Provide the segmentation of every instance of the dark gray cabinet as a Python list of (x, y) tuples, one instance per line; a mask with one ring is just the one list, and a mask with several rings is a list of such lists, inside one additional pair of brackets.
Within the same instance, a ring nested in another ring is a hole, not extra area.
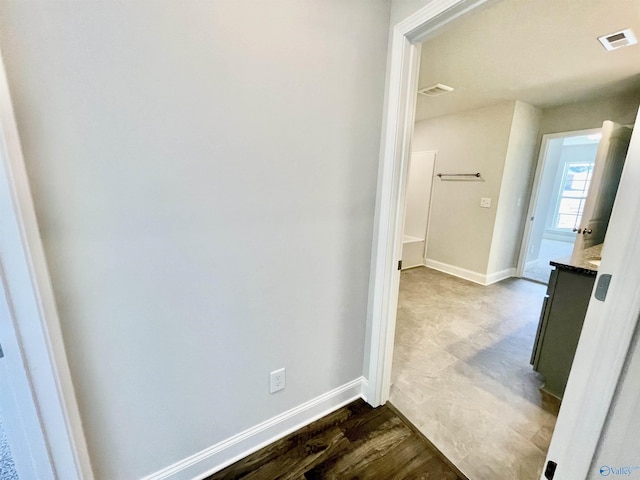
[(575, 353), (596, 276), (594, 272), (564, 268), (559, 265), (552, 272), (543, 305), (531, 359), (531, 363), (536, 371), (543, 375), (545, 383), (542, 389), (558, 398), (562, 398)]

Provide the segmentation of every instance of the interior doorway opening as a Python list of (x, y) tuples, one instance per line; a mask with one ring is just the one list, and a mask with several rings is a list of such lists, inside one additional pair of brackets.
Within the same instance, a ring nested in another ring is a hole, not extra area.
[(571, 255), (584, 209), (585, 202), (593, 173), (598, 145), (601, 138), (601, 129), (592, 129), (586, 131), (570, 132), (547, 135), (543, 138), (538, 165), (538, 183), (533, 186), (532, 198), (534, 202), (528, 235), (523, 236), (523, 245), (526, 255), (522, 277), (547, 284), (551, 273), (550, 260)]
[[(568, 469), (564, 470), (567, 471), (571, 471), (569, 467), (575, 467), (577, 472), (578, 467), (574, 464), (580, 463), (578, 462), (573, 462), (573, 464), (568, 467), (563, 467)], [(582, 406), (577, 401), (576, 403), (576, 399), (574, 396), (571, 403), (576, 407)], [(565, 427), (564, 431), (563, 432), (565, 441), (567, 439), (570, 434)], [(488, 283), (486, 284), (492, 283), (490, 278), (486, 278), (489, 276), (485, 276), (484, 281), (479, 283)], [(393, 350), (393, 346), (388, 343), (386, 347), (388, 349), (385, 351), (389, 352), (389, 350)], [(585, 439), (584, 443), (590, 442), (594, 441), (593, 437), (588, 439)], [(398, 240), (396, 237), (396, 244), (395, 242), (396, 250), (395, 249), (397, 255), (398, 249)], [(447, 414), (447, 417), (452, 418), (450, 417), (455, 416), (455, 412), (454, 411), (452, 416), (451, 412), (450, 411), (448, 416)], [(561, 449), (560, 447), (556, 447), (556, 451), (555, 455), (558, 455), (558, 453)], [(571, 418), (571, 413), (570, 413), (566, 415), (565, 414), (565, 418)], [(491, 478), (499, 478), (500, 474), (497, 475), (499, 476), (493, 475), (493, 477), (488, 477)], [(536, 469), (534, 470), (537, 470), (543, 466), (541, 465), (537, 466), (536, 464)], [(391, 299), (394, 300), (393, 296), (395, 295), (392, 291), (391, 294)], [(418, 150), (424, 149), (424, 146), (419, 146)], [(401, 185), (400, 187), (400, 191), (402, 191), (402, 180), (400, 180)], [(584, 462), (582, 463), (586, 462), (586, 459), (587, 455), (584, 455)], [(582, 478), (580, 474), (574, 478)], [(411, 92), (411, 83), (409, 83), (409, 89)], [(372, 364), (375, 368), (375, 358)], [(518, 199), (513, 203), (519, 204)], [(399, 210), (400, 214), (402, 212), (402, 208), (400, 208)], [(406, 146), (409, 142), (407, 139), (407, 143), (403, 144)], [(566, 451), (569, 449), (567, 448), (566, 448), (562, 451)], [(416, 28), (414, 23), (412, 28)], [(427, 252), (429, 248), (429, 245), (427, 245)], [(393, 287), (393, 283), (390, 283), (391, 287)], [(407, 28), (406, 32), (409, 32), (409, 29)], [(486, 463), (486, 457), (483, 462)], [(585, 400), (584, 404), (588, 403)], [(571, 408), (566, 410), (571, 411)], [(447, 83), (453, 83), (448, 81), (447, 81)], [(404, 167), (402, 168), (406, 168), (406, 163)], [(424, 398), (423, 398), (422, 400), (428, 400)], [(392, 206), (393, 209), (396, 206)], [(383, 377), (383, 383), (384, 381), (384, 375)], [(384, 392), (384, 386), (382, 390)], [(587, 447), (591, 449), (591, 446)], [(490, 200), (488, 203), (491, 204)], [(397, 229), (396, 232), (399, 230), (401, 229)], [(582, 397), (581, 401), (584, 400)], [(464, 238), (464, 235), (461, 236)], [(402, 295), (402, 292), (399, 294)], [(465, 140), (461, 140), (461, 142), (463, 141)], [(402, 193), (400, 196), (402, 197)], [(525, 197), (525, 201), (526, 203), (526, 199)], [(454, 218), (456, 217), (451, 216)], [(409, 22), (406, 23), (409, 24)], [(407, 36), (409, 36), (408, 33)], [(429, 243), (429, 241), (426, 242)], [(394, 303), (393, 300), (392, 303)], [(404, 272), (403, 275), (404, 277)], [(375, 336), (374, 339), (375, 341)]]

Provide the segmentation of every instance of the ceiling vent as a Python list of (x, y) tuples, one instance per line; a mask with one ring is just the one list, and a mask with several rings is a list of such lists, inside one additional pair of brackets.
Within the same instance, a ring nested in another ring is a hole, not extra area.
[(423, 95), (430, 96), (439, 96), (451, 92), (455, 89), (443, 84), (434, 84), (436, 85), (429, 86), (418, 90), (418, 93)]
[(628, 46), (636, 44), (637, 40), (634, 34), (631, 29), (627, 29), (607, 35), (599, 37), (597, 39), (601, 42), (605, 49), (609, 51)]

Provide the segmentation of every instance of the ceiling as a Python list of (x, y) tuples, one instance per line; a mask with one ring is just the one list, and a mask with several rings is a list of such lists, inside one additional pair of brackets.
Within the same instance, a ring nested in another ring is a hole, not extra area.
[(418, 96), (416, 116), (417, 121), (485, 106), (506, 100), (519, 100), (540, 108), (545, 108), (640, 90), (640, 44), (630, 46), (607, 52), (596, 38), (631, 27), (640, 40), (640, 0), (503, 0), (493, 6), (454, 22), (438, 36), (426, 42), (422, 48), (419, 88), (441, 83), (455, 88), (454, 92), (435, 97)]

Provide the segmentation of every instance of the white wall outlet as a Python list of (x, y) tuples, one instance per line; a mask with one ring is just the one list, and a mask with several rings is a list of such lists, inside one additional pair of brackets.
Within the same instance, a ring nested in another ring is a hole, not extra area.
[(481, 198), (480, 201), (480, 207), (485, 208), (490, 208), (491, 206), (491, 198)]
[(270, 393), (274, 393), (284, 389), (286, 385), (286, 376), (285, 367), (275, 371), (270, 372)]

